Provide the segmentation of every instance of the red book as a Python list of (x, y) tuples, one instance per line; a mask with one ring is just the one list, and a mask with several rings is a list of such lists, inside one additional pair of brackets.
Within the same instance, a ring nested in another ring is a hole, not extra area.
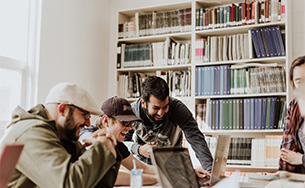
[(246, 20), (246, 24), (248, 25), (250, 21), (250, 3), (246, 3), (246, 13), (247, 15)]
[(265, 3), (265, 23), (269, 23), (270, 21), (269, 13), (270, 11), (270, 5), (269, 0), (266, 0)]
[(255, 7), (254, 3), (256, 2), (252, 1), (251, 4), (251, 24), (255, 24), (255, 10), (256, 12)]
[(235, 9), (235, 5), (236, 4), (232, 3), (231, 10), (231, 15), (230, 19), (231, 17), (230, 23), (231, 21), (231, 26), (230, 24), (231, 28), (233, 26), (235, 26), (235, 19), (234, 21), (235, 15), (234, 16)]
[(242, 25), (246, 25), (246, 3), (242, 3), (242, 15), (241, 13), (242, 21)]

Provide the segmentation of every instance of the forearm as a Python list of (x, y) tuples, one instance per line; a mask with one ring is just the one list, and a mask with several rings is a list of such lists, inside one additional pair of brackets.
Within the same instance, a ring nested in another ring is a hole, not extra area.
[[(120, 170), (118, 174), (117, 181), (116, 179), (115, 185), (118, 186), (129, 186), (130, 184), (130, 171), (122, 170)], [(143, 172), (142, 177), (143, 181), (143, 185), (152, 185), (157, 183), (157, 179), (155, 175), (149, 174), (144, 174)]]

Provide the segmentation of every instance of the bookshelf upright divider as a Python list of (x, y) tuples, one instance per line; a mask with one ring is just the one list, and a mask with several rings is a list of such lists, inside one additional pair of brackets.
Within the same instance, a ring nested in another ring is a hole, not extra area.
[[(206, 136), (212, 152), (214, 140), (218, 134), (228, 134), (232, 135), (231, 151), (238, 151), (245, 154), (242, 159), (231, 153), (228, 160), (228, 170), (240, 168), (244, 171), (258, 171), (259, 167), (263, 167), (264, 171), (275, 171), (277, 167), (276, 159), (268, 152), (272, 146), (280, 143), (283, 125), (283, 119), (287, 104), (290, 100), (288, 82), (288, 71), (292, 60), (291, 55), (290, 7), (291, 2), (287, 0), (245, 0), (225, 0), (218, 2), (206, 0), (185, 0), (185, 2), (174, 3), (128, 10), (118, 11), (117, 70), (116, 68), (117, 82), (116, 92), (118, 96), (125, 97), (131, 102), (136, 100), (141, 94), (140, 88), (143, 80), (149, 75), (158, 75), (165, 79), (169, 85), (170, 95), (183, 101), (193, 113), (197, 120), (199, 127)], [(269, 148), (262, 154), (257, 152), (257, 147)], [(262, 160), (258, 163), (253, 160), (255, 156)], [(253, 156), (246, 155), (249, 151)], [(272, 148), (275, 152), (278, 148)]]

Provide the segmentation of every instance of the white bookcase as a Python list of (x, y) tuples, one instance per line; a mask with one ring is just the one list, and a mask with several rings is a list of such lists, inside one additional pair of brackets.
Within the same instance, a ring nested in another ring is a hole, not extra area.
[[(190, 93), (183, 95), (172, 94), (173, 96), (182, 100), (196, 116), (196, 104), (206, 104), (208, 107), (208, 101), (217, 99), (218, 100), (256, 98), (279, 97), (282, 101), (286, 101), (286, 105), (291, 99), (289, 85), (288, 71), (292, 60), (292, 50), (291, 23), (290, 19), (291, 11), (291, 1), (287, 0), (282, 0), (282, 5), (285, 5), (285, 18), (278, 21), (230, 27), (216, 28), (212, 29), (198, 30), (196, 15), (196, 10), (201, 8), (206, 9), (212, 9), (216, 7), (226, 7), (224, 6), (246, 2), (239, 0), (224, 0), (220, 1), (200, 0), (192, 0), (181, 3), (167, 4), (166, 3), (159, 6), (147, 7), (142, 7), (129, 10), (122, 10), (118, 12), (118, 27), (117, 31), (119, 31), (119, 27), (125, 29), (125, 37), (119, 37), (123, 34), (118, 32), (118, 36), (117, 43), (125, 44), (125, 50), (129, 43), (133, 45), (162, 42), (166, 45), (170, 45), (164, 42), (170, 38), (181, 44), (185, 44), (188, 40), (190, 45), (189, 60), (187, 64), (182, 63), (170, 65), (166, 62), (156, 65), (152, 62), (152, 66), (140, 67), (123, 67), (123, 57), (122, 47), (117, 51), (121, 56), (116, 59), (120, 58), (121, 67), (116, 69), (117, 82), (116, 91), (117, 95), (127, 98), (131, 102), (136, 100), (138, 97), (130, 97), (126, 94), (122, 95), (122, 90), (129, 90), (126, 85), (129, 81), (125, 81), (125, 86), (119, 86), (119, 77), (123, 75), (131, 75), (137, 73), (154, 74), (161, 71), (189, 71), (189, 75)], [(286, 91), (281, 92), (240, 94), (218, 95), (199, 95), (195, 93), (198, 88), (197, 79), (195, 72), (198, 67), (202, 67), (243, 64), (244, 63), (259, 63), (263, 64), (276, 63), (285, 69)], [(248, 42), (249, 58), (220, 61), (197, 62), (196, 54), (196, 39), (212, 37), (239, 35), (237, 34), (248, 34)], [(259, 28), (273, 27), (274, 26), (279, 26), (282, 34), (284, 36), (283, 40), (285, 45), (285, 56), (279, 56), (260, 58), (256, 58), (251, 36), (251, 30)], [(174, 18), (177, 10), (184, 10), (191, 9), (191, 23), (188, 27), (169, 30), (165, 33), (161, 31), (147, 31), (147, 35), (143, 36), (143, 28), (141, 25), (142, 15), (151, 14), (156, 18), (151, 25), (157, 24), (161, 21), (155, 17), (161, 12), (164, 14), (171, 12)], [(240, 137), (263, 138), (267, 135), (282, 135), (282, 129), (256, 130), (202, 130), (205, 135), (215, 137), (220, 134), (229, 134), (233, 137)], [(238, 169), (242, 171), (275, 171), (278, 167), (262, 166), (254, 166), (228, 165), (227, 169), (231, 171)], [(126, 33), (126, 29), (133, 31), (130, 33)], [(134, 22), (130, 26), (128, 22)], [(251, 4), (252, 1), (245, 1)]]

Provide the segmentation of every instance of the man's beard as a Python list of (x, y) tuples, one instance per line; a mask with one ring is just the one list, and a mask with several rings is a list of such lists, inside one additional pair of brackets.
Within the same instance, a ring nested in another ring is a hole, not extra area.
[[(78, 129), (76, 125), (75, 124), (73, 116), (73, 110), (70, 109), (67, 119), (66, 119), (64, 124), (66, 136), (68, 140), (77, 141), (79, 137), (79, 135), (76, 135), (76, 133)], [(72, 129), (70, 128), (71, 126), (72, 128)]]
[(158, 125), (162, 123), (162, 121), (163, 123), (166, 118), (167, 114), (168, 113), (164, 113), (163, 118), (162, 116), (162, 120), (156, 121), (158, 120), (155, 120), (154, 116), (158, 114), (156, 114), (150, 115), (147, 109), (145, 108), (143, 108), (146, 114), (152, 121)]

